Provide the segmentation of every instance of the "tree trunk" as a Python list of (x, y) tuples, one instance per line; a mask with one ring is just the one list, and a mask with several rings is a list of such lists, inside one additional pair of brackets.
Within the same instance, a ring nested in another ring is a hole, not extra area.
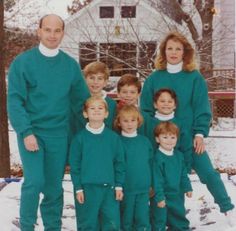
[(0, 61), (0, 177), (9, 177), (10, 175), (10, 156), (9, 147), (8, 128), (8, 124), (6, 106), (6, 81), (5, 76), (4, 55), (4, 25), (3, 27), (4, 21), (4, 1), (0, 1), (0, 56), (1, 54)]

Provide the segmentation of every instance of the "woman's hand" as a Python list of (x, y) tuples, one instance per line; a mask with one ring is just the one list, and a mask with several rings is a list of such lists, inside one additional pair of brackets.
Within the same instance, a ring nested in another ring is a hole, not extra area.
[(194, 148), (196, 153), (198, 154), (202, 154), (205, 150), (205, 146), (203, 137), (197, 136), (195, 136), (193, 143)]

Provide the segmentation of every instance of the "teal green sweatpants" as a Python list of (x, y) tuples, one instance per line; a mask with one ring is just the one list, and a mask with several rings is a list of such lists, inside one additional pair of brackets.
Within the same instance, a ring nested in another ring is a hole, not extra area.
[(77, 224), (77, 229), (80, 231), (95, 231), (99, 229), (99, 222), (101, 223), (102, 231), (120, 231), (120, 221), (119, 206), (119, 202), (115, 200), (115, 192), (114, 187), (107, 185), (97, 185), (89, 184), (83, 186), (85, 200), (83, 204), (79, 204), (76, 200), (77, 206), (77, 215), (76, 213), (78, 223)]
[(122, 231), (150, 231), (151, 229), (150, 225), (149, 210), (149, 193), (132, 194), (128, 194), (124, 193), (124, 197), (122, 202), (121, 203), (121, 227)]
[(157, 203), (155, 199), (153, 198), (152, 197), (150, 207), (151, 211), (151, 215), (152, 231), (165, 231), (167, 225), (169, 230), (174, 231), (190, 231), (189, 226), (189, 222), (187, 218), (186, 217), (186, 211), (184, 205), (184, 201), (181, 195), (173, 195), (171, 196), (166, 196), (166, 206), (165, 208), (161, 208), (157, 207)]
[(215, 203), (217, 203), (219, 206), (222, 213), (226, 212), (234, 208), (234, 206), (231, 202), (231, 200), (227, 192), (219, 173), (214, 169), (207, 153), (208, 152), (204, 152), (204, 153), (200, 155), (195, 153), (193, 153), (192, 157), (193, 161), (192, 166), (193, 168), (196, 172), (201, 182), (206, 185), (209, 191), (212, 195), (214, 199)]
[(25, 149), (22, 137), (18, 136), (18, 145), (23, 167), (24, 179), (21, 190), (20, 213), (20, 219), (21, 231), (34, 231), (34, 225), (36, 224), (37, 216), (37, 212), (39, 204), (39, 196), (42, 192), (43, 198), (40, 207), (41, 214), (43, 221), (45, 231), (61, 231), (61, 219), (63, 208), (63, 196), (62, 179), (63, 179), (68, 147), (68, 137), (41, 137), (37, 136), (37, 140), (39, 145), (39, 151), (35, 152), (30, 152)]

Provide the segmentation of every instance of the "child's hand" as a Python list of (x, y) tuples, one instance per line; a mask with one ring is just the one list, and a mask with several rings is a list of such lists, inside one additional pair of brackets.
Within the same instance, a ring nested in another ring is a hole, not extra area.
[(154, 189), (152, 188), (150, 188), (149, 193), (149, 197), (152, 198), (155, 194)]
[(121, 201), (123, 198), (123, 191), (121, 190), (115, 190), (116, 196), (116, 200)]
[(167, 205), (166, 204), (164, 199), (163, 201), (161, 201), (157, 203), (157, 207), (162, 208), (163, 208)]
[(84, 194), (82, 190), (81, 192), (77, 192), (76, 197), (79, 203), (82, 204), (84, 203)]
[(193, 197), (192, 196), (192, 191), (188, 192), (187, 191), (186, 196), (189, 198)]
[(199, 136), (195, 136), (193, 146), (194, 144), (195, 151), (197, 154), (201, 154), (205, 151), (205, 147), (204, 140), (203, 138)]

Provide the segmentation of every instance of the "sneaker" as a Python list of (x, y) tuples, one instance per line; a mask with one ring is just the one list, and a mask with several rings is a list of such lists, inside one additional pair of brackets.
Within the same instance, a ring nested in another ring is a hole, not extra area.
[(228, 211), (225, 213), (225, 214), (227, 221), (228, 225), (231, 227), (236, 227), (236, 216), (235, 209), (233, 209)]

